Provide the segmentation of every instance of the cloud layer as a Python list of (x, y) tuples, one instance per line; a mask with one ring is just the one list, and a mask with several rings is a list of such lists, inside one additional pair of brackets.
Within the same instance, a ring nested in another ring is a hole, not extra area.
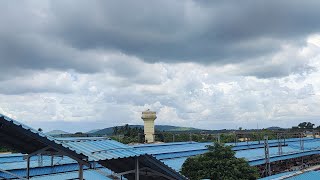
[[(307, 1), (303, 3), (296, 1), (232, 1), (215, 2), (207, 1), (173, 1), (168, 1), (44, 1), (5, 1), (0, 3), (0, 65), (0, 112), (23, 120), (36, 126), (44, 126), (44, 129), (50, 129), (66, 122), (73, 122), (85, 129), (129, 123), (141, 125), (140, 114), (143, 109), (151, 108), (158, 112), (158, 124), (181, 125), (212, 129), (241, 127), (250, 128), (277, 125), (288, 127), (305, 120), (314, 121), (320, 117), (316, 109), (319, 105), (320, 80), (319, 65), (320, 42), (318, 1)], [(77, 131), (77, 126), (66, 127), (67, 130)], [(40, 123), (51, 121), (52, 127)], [(79, 125), (85, 122), (92, 125), (85, 127)]]

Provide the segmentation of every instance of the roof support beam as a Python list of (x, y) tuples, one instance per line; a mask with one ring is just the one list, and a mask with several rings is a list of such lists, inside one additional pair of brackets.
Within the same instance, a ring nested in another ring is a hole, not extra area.
[(54, 165), (54, 155), (55, 154), (51, 153), (51, 165), (50, 163), (51, 167)]
[[(91, 168), (91, 164), (81, 159), (75, 157), (62, 151), (61, 151), (50, 146), (47, 146), (47, 147), (40, 149), (34, 152), (24, 156), (24, 159), (30, 158), (32, 156), (43, 153), (50, 149), (55, 149), (53, 150), (57, 151), (57, 154), (64, 155), (69, 157), (77, 161), (77, 162), (83, 164), (81, 165), (85, 165), (90, 168)], [(50, 152), (50, 155), (53, 156), (54, 153)], [(51, 164), (53, 165), (53, 159), (52, 157), (52, 162)]]
[(79, 180), (83, 180), (83, 164), (82, 163), (78, 163), (79, 165)]
[(31, 156), (27, 157), (27, 165), (26, 174), (26, 178), (29, 179), (30, 177), (30, 157)]
[(15, 174), (5, 170), (1, 169), (0, 168), (0, 172), (2, 172), (10, 175), (16, 178), (23, 180), (28, 180), (26, 178), (22, 177), (19, 176)]
[(64, 155), (69, 157), (75, 160), (79, 163), (81, 163), (81, 164), (86, 166), (90, 168), (91, 168), (91, 164), (88, 162), (86, 162), (86, 161), (73, 156), (62, 151), (56, 149), (60, 155)]
[(135, 169), (127, 171), (124, 172), (118, 173), (115, 173), (120, 176), (128, 174), (135, 173)]
[(144, 170), (147, 170), (151, 172), (147, 172), (151, 175), (161, 176), (166, 178), (170, 180), (176, 180), (168, 176), (154, 170), (150, 168), (146, 167), (145, 166)]
[(40, 154), (44, 152), (49, 149), (51, 148), (48, 146), (47, 147), (40, 149), (32, 153), (25, 155), (24, 158), (25, 159), (29, 157), (31, 157), (35, 155)]
[[(167, 178), (169, 180), (175, 180), (175, 179), (168, 176), (164, 174), (154, 170), (148, 167), (142, 167), (144, 168), (140, 168), (139, 171), (139, 175), (142, 174), (140, 175), (149, 176), (161, 176)], [(117, 173), (117, 176), (118, 174), (121, 178), (123, 175), (135, 173), (136, 171), (136, 169), (132, 170), (131, 170), (120, 173)]]
[(137, 156), (135, 159), (135, 180), (139, 180), (139, 160)]

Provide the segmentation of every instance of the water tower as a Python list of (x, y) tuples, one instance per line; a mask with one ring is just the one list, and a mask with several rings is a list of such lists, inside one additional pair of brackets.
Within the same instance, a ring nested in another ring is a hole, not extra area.
[(156, 116), (156, 112), (152, 111), (150, 111), (149, 109), (143, 112), (142, 113), (142, 118), (144, 122), (144, 126), (145, 142), (148, 143), (153, 143), (155, 141), (154, 138), (155, 130), (154, 126), (154, 122), (157, 117)]

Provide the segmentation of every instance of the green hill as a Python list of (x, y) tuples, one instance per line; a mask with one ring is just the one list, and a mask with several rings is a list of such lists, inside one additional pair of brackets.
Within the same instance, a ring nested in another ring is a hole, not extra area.
[[(156, 131), (160, 131), (175, 132), (195, 132), (204, 131), (201, 129), (199, 129), (188, 127), (173, 126), (167, 125), (155, 125), (155, 127)], [(90, 134), (95, 135), (112, 135), (114, 127), (110, 127), (106, 128), (96, 131)], [(142, 128), (143, 130), (143, 125), (129, 125), (130, 128)], [(122, 126), (117, 126), (120, 127)]]
[(46, 133), (45, 134), (53, 136), (56, 135), (66, 134), (70, 134), (70, 133), (60, 130), (54, 130), (50, 131)]

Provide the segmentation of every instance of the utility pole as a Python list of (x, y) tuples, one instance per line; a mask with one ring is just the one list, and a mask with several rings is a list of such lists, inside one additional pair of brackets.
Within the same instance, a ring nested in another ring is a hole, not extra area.
[(303, 152), (304, 150), (304, 144), (303, 133), (301, 133), (300, 136), (300, 148)]
[(271, 174), (270, 159), (269, 145), (268, 142), (268, 136), (264, 136), (264, 142), (265, 158), (265, 176), (270, 176)]
[(282, 153), (282, 141), (281, 143), (282, 139), (282, 135), (281, 134), (277, 134), (278, 148), (278, 154), (281, 155)]

